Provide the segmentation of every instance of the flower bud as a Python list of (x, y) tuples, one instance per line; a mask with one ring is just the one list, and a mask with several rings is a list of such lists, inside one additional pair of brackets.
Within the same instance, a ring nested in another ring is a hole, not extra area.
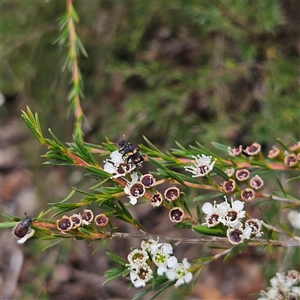
[(136, 182), (130, 186), (129, 190), (129, 194), (133, 197), (139, 198), (143, 196), (145, 192), (145, 188), (143, 184), (140, 182)]
[(256, 190), (257, 190), (263, 187), (264, 183), (264, 182), (261, 178), (260, 176), (256, 175), (255, 176), (251, 178), (250, 182), (250, 186)]
[(245, 169), (241, 169), (236, 171), (236, 176), (237, 180), (242, 181), (246, 181), (248, 178), (249, 180), (250, 174), (249, 170)]
[(161, 205), (163, 201), (163, 197), (161, 193), (158, 192), (156, 193), (151, 197), (150, 201), (153, 207), (157, 207)]
[(76, 229), (77, 228), (81, 225), (82, 221), (81, 215), (80, 213), (78, 214), (74, 214), (68, 218), (70, 219), (72, 225), (72, 229)]
[(66, 233), (68, 231), (72, 229), (72, 223), (69, 217), (65, 215), (60, 219), (56, 221), (56, 223), (57, 229), (61, 231), (62, 233)]
[(225, 193), (230, 193), (234, 192), (234, 191), (236, 188), (236, 182), (232, 179), (227, 180), (229, 181), (224, 181), (221, 185), (223, 190), (224, 190)]
[(140, 179), (140, 180), (145, 187), (145, 188), (149, 188), (153, 187), (156, 181), (155, 177), (151, 174), (144, 174)]
[(243, 232), (241, 229), (237, 228), (233, 229), (228, 229), (227, 232), (227, 236), (230, 243), (234, 244), (238, 244), (242, 243), (244, 239)]
[(178, 207), (174, 207), (176, 208), (171, 209), (169, 213), (169, 217), (172, 222), (178, 223), (182, 221), (184, 216), (184, 213), (182, 209)]
[(259, 154), (261, 150), (261, 145), (255, 142), (253, 144), (247, 147), (246, 148), (244, 151), (246, 153), (250, 156), (253, 156)]
[(92, 211), (88, 209), (84, 209), (84, 213), (82, 215), (82, 223), (86, 225), (88, 225), (93, 221), (94, 215)]
[(228, 153), (232, 156), (239, 156), (242, 152), (242, 145), (239, 146), (234, 148), (232, 148), (228, 147)]
[(255, 191), (254, 193), (253, 189), (249, 188), (245, 188), (245, 189), (241, 191), (241, 198), (246, 202), (252, 201), (255, 197)]
[(232, 177), (234, 175), (234, 171), (235, 171), (233, 167), (229, 168), (228, 167), (225, 171), (225, 173), (228, 177)]
[(174, 201), (178, 199), (180, 195), (180, 191), (177, 187), (173, 186), (175, 187), (171, 187), (165, 190), (164, 195), (165, 200), (168, 202)]
[(268, 158), (272, 159), (277, 158), (281, 159), (279, 158), (283, 155), (282, 154), (281, 150), (278, 147), (274, 146), (273, 147), (268, 153)]
[(296, 167), (298, 165), (298, 161), (296, 155), (294, 153), (287, 155), (284, 159), (284, 164), (289, 167), (292, 168), (292, 167)]
[(260, 220), (256, 219), (247, 219), (245, 223), (245, 227), (249, 226), (251, 229), (251, 234), (253, 235), (260, 236), (261, 234), (261, 226), (262, 224)]
[(108, 222), (109, 218), (104, 214), (99, 214), (95, 216), (94, 221), (97, 226), (104, 227)]

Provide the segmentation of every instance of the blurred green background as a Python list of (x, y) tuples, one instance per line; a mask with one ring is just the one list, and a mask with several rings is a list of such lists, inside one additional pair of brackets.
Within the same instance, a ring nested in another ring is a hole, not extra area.
[[(181, 1), (78, 1), (74, 3), (80, 19), (77, 31), (90, 56), (79, 59), (83, 77), (85, 98), (82, 103), (88, 124), (85, 129), (86, 140), (101, 141), (106, 136), (113, 140), (124, 134), (131, 140), (141, 142), (143, 134), (154, 142), (166, 147), (173, 146), (175, 139), (185, 145), (197, 140), (206, 145), (212, 141), (236, 143), (273, 143), (277, 137), (284, 138), (288, 135), (299, 137), (299, 1)], [(69, 88), (70, 74), (61, 71), (65, 59), (66, 49), (60, 50), (54, 42), (59, 36), (57, 18), (65, 12), (65, 1), (40, 1), (32, 3), (22, 1), (18, 2), (6, 2), (2, 3), (3, 49), (2, 65), (3, 69), (2, 92), (6, 98), (3, 116), (9, 118), (27, 105), (39, 113), (43, 128), (51, 127), (63, 140), (69, 140), (72, 129), (72, 119), (66, 120), (68, 105), (66, 98)]]
[[(289, 136), (299, 140), (300, 136), (299, 58), (300, 46), (300, 2), (296, 0), (208, 1), (171, 0), (167, 1), (73, 1), (80, 20), (75, 28), (88, 53), (88, 58), (80, 57), (79, 63), (84, 83), (85, 98), (81, 102), (86, 118), (84, 124), (85, 141), (100, 144), (106, 137), (117, 143), (125, 133), (127, 139), (136, 144), (143, 142), (143, 134), (162, 150), (174, 147), (176, 140), (185, 146), (198, 141), (210, 149), (212, 141), (232, 145), (248, 145), (255, 141), (270, 149), (278, 137), (291, 145)], [(54, 43), (59, 35), (58, 18), (65, 13), (66, 5), (65, 1), (3, 1), (1, 5), (2, 13), (2, 103), (1, 107), (2, 159), (1, 177), (3, 184), (2, 210), (7, 213), (23, 215), (24, 211), (38, 213), (51, 201), (57, 202), (66, 197), (72, 185), (76, 185), (83, 179), (80, 171), (58, 167), (40, 166), (43, 161), (40, 157), (46, 150), (39, 145), (21, 120), (20, 113), (28, 105), (34, 112), (38, 112), (44, 133), (48, 136), (47, 129), (51, 128), (62, 141), (71, 142), (74, 122), (73, 115), (68, 116), (69, 108), (67, 97), (70, 87), (70, 74), (62, 70), (68, 50)], [(47, 299), (52, 287), (38, 289), (47, 278), (52, 263), (41, 255), (41, 268), (34, 267), (31, 275), (42, 282), (28, 282), (28, 275), (22, 276), (25, 284), (15, 299), (39, 299)], [(69, 255), (69, 260), (78, 264), (85, 260), (77, 252), (70, 255), (70, 245), (65, 245), (57, 255), (52, 250), (53, 260)], [(55, 293), (53, 286), (51, 299), (69, 299)], [(24, 189), (31, 191), (29, 204), (24, 199)], [(35, 247), (26, 249), (31, 257), (37, 255)], [(77, 299), (101, 299), (94, 295), (81, 298)], [(111, 299), (109, 291), (102, 299)], [(92, 251), (82, 245), (86, 254)], [(8, 263), (1, 268), (7, 270)], [(132, 245), (124, 243), (128, 249)]]

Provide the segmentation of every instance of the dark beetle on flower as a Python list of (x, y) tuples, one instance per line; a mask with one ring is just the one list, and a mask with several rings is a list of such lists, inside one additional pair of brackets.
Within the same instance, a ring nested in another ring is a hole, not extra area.
[(133, 145), (125, 140), (123, 140), (119, 142), (119, 146), (121, 147), (119, 151), (122, 155), (123, 153), (123, 159), (126, 159), (127, 163), (131, 162), (137, 166), (140, 167), (142, 164), (144, 160), (142, 156), (140, 155), (139, 151), (140, 150)]
[(18, 223), (14, 230), (14, 235), (19, 238), (23, 238), (28, 232), (29, 229), (32, 224), (32, 220), (25, 212), (25, 216), (26, 216), (22, 221)]

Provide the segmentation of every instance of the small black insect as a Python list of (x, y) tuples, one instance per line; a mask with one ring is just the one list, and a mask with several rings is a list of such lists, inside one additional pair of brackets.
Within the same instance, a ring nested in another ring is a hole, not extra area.
[(142, 164), (144, 160), (140, 153), (139, 154), (139, 149), (134, 146), (134, 145), (130, 143), (125, 140), (123, 140), (119, 142), (120, 149), (119, 151), (122, 155), (123, 153), (123, 159), (126, 159), (127, 163), (131, 162), (135, 164), (136, 166), (140, 167)]
[(14, 230), (14, 235), (19, 238), (23, 238), (28, 232), (32, 224), (32, 220), (25, 212), (25, 216), (26, 216), (22, 221), (18, 223)]

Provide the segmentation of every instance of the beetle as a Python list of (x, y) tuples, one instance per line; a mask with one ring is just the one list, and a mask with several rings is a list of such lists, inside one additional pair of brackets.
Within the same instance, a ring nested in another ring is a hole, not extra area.
[(139, 149), (134, 146), (134, 145), (130, 143), (125, 140), (121, 140), (119, 143), (120, 148), (119, 152), (124, 155), (121, 156), (123, 157), (121, 158), (126, 159), (127, 163), (131, 162), (137, 166), (140, 167), (142, 164), (144, 160), (142, 156), (139, 152)]
[(31, 224), (32, 226), (32, 220), (25, 212), (25, 217), (22, 221), (17, 224), (14, 230), (14, 235), (19, 238), (23, 238), (28, 232), (30, 229)]

